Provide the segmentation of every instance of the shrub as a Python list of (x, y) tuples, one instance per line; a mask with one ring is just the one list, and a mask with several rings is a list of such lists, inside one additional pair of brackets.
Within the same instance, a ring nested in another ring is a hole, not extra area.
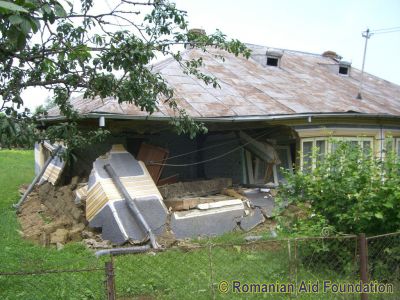
[(396, 231), (400, 229), (400, 165), (399, 160), (394, 153), (388, 153), (383, 161), (355, 145), (344, 142), (338, 142), (336, 150), (326, 156), (316, 165), (314, 169), (293, 174), (286, 173), (287, 184), (280, 188), (278, 202), (286, 201), (297, 206), (308, 203), (310, 207), (310, 216), (316, 216), (317, 222), (310, 219), (296, 221), (290, 229), (282, 223), (282, 227), (290, 232), (297, 232), (306, 231), (314, 226), (314, 232), (316, 226), (333, 228), (336, 232), (357, 234), (363, 232), (369, 235)]

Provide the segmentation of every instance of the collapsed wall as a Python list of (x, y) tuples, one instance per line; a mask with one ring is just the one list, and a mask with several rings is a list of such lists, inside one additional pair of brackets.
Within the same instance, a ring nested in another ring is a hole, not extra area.
[[(59, 233), (64, 235), (63, 242), (78, 239), (86, 225), (93, 229), (100, 230), (102, 238), (118, 245), (128, 242), (136, 244), (148, 242), (149, 236), (149, 231), (145, 229), (141, 220), (130, 209), (131, 200), (135, 205), (152, 232), (160, 239), (166, 236), (170, 239), (180, 239), (207, 236), (217, 236), (233, 230), (240, 230), (247, 231), (264, 222), (271, 202), (267, 194), (258, 192), (247, 196), (242, 190), (226, 189), (232, 185), (232, 178), (217, 178), (213, 179), (187, 182), (179, 182), (157, 187), (144, 162), (138, 160), (121, 145), (117, 144), (112, 146), (111, 150), (104, 155), (99, 156), (93, 163), (89, 178), (81, 177), (88, 183), (72, 184), (62, 187), (55, 187), (47, 183), (40, 186), (38, 190), (45, 190), (49, 187), (58, 191), (66, 191), (61, 198), (53, 203), (48, 202), (45, 198), (58, 199), (58, 194), (52, 194), (51, 189), (46, 192), (42, 192), (39, 198), (42, 206), (47, 202), (46, 210), (62, 209), (59, 214), (53, 214), (54, 219), (64, 220), (66, 216), (72, 216), (73, 222), (61, 223)], [(105, 169), (104, 165), (109, 165), (115, 170), (116, 176), (123, 186), (128, 194), (128, 199)], [(51, 183), (57, 182), (62, 173), (62, 169), (56, 178), (52, 178)], [(80, 214), (74, 213), (76, 206), (80, 208)], [(76, 224), (80, 224), (78, 234), (73, 234), (77, 229)], [(63, 206), (70, 208), (62, 213)], [(51, 169), (57, 164), (55, 159), (54, 164), (50, 164)], [(43, 177), (41, 181), (47, 180)]]
[(102, 229), (102, 237), (117, 244), (122, 244), (129, 240), (130, 241), (136, 243), (144, 242), (149, 238), (142, 225), (133, 215), (128, 206), (127, 200), (119, 191), (109, 174), (105, 171), (104, 166), (108, 163), (114, 170), (131, 197), (135, 202), (144, 218), (148, 223), (151, 229), (156, 235), (160, 235), (165, 231), (165, 227), (167, 220), (168, 211), (156, 186), (143, 162), (138, 161), (120, 145), (114, 145), (110, 152), (103, 156), (98, 158), (94, 163), (92, 172), (89, 178), (86, 206), (86, 216), (89, 223), (89, 226)]

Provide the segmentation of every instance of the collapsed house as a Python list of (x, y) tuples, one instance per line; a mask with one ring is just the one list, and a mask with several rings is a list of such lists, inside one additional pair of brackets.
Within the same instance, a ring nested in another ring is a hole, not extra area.
[[(192, 140), (184, 136), (179, 136), (169, 129), (168, 123), (173, 113), (163, 101), (159, 102), (158, 111), (150, 116), (132, 104), (120, 104), (114, 99), (71, 99), (71, 105), (81, 114), (80, 127), (89, 130), (102, 125), (112, 133), (104, 143), (76, 152), (77, 161), (64, 172), (64, 181), (79, 175), (84, 184), (75, 191), (76, 202), (85, 201), (86, 219), (90, 226), (101, 228), (104, 237), (120, 244), (128, 240), (140, 242), (149, 237), (144, 225), (138, 223), (138, 217), (133, 218), (125, 201), (131, 198), (141, 213), (152, 233), (157, 236), (168, 230), (177, 238), (217, 235), (236, 229), (248, 230), (261, 223), (272, 214), (274, 189), (285, 180), (281, 170), (292, 172), (296, 169), (313, 168), (324, 155), (335, 149), (335, 143), (331, 138), (345, 140), (382, 157), (390, 144), (400, 155), (400, 87), (369, 74), (363, 73), (361, 97), (357, 97), (360, 91), (361, 72), (330, 51), (320, 55), (253, 45), (247, 45), (253, 51), (250, 60), (213, 49), (208, 53), (195, 49), (187, 49), (183, 54), (184, 59), (203, 57), (202, 72), (216, 76), (221, 88), (214, 89), (195, 77), (183, 73), (178, 64), (172, 58), (154, 65), (153, 71), (162, 75), (175, 92), (175, 100), (194, 119), (205, 123), (209, 132)], [(42, 170), (51, 150), (47, 144), (37, 144), (35, 151), (36, 171)], [(49, 181), (56, 183), (64, 166), (55, 161), (49, 165), (53, 170), (45, 173)], [(42, 122), (47, 125), (63, 122), (64, 118), (55, 107)], [(103, 167), (107, 164), (111, 165), (123, 187), (121, 191)], [(225, 56), (224, 63), (215, 55)], [(390, 137), (394, 143), (386, 143)]]

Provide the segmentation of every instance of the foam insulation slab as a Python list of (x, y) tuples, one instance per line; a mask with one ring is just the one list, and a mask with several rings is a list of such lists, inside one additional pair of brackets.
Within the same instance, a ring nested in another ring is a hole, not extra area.
[(86, 205), (86, 215), (90, 227), (102, 228), (102, 237), (116, 244), (122, 244), (129, 240), (135, 242), (142, 242), (148, 238), (141, 226), (135, 219), (128, 207), (123, 196), (121, 195), (108, 174), (104, 169), (104, 165), (110, 164), (133, 200), (136, 204), (153, 232), (157, 235), (164, 232), (168, 214), (167, 209), (164, 204), (161, 196), (155, 184), (143, 162), (137, 160), (120, 145), (114, 145), (110, 152), (105, 155), (98, 158), (93, 165), (93, 169), (89, 178)]
[[(57, 155), (51, 159), (50, 163), (47, 167), (45, 171), (38, 184), (40, 185), (41, 184), (46, 181), (50, 182), (53, 185), (55, 185), (59, 179), (65, 167), (65, 160), (62, 160), (60, 156), (59, 156), (66, 148), (64, 147), (63, 146), (59, 152), (59, 155)], [(52, 147), (55, 149), (57, 145)]]
[(89, 186), (85, 185), (79, 188), (74, 191), (75, 199), (75, 204), (78, 204), (82, 202), (82, 201), (86, 201), (87, 195), (88, 187)]

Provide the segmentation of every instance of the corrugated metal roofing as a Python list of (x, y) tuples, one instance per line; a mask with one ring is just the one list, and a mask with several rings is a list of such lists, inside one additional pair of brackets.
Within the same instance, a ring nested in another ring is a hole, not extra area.
[[(331, 58), (320, 55), (288, 50), (283, 50), (280, 67), (266, 66), (266, 51), (272, 49), (267, 47), (252, 45), (247, 45), (253, 51), (250, 59), (235, 56), (220, 50), (211, 49), (209, 54), (197, 49), (189, 49), (183, 54), (184, 58), (203, 58), (204, 64), (200, 71), (217, 77), (221, 88), (213, 88), (195, 77), (184, 74), (177, 62), (172, 59), (168, 59), (155, 65), (154, 70), (161, 73), (175, 92), (174, 96), (178, 103), (194, 118), (235, 117), (289, 115), (307, 113), (335, 113), (356, 112), (368, 114), (385, 114), (400, 116), (400, 86), (374, 76), (364, 73), (362, 100), (356, 99), (359, 83), (360, 71), (352, 67), (350, 76), (338, 75), (339, 64)], [(128, 117), (144, 117), (148, 114), (142, 111), (132, 104), (120, 104), (114, 99), (87, 99), (77, 98), (70, 101), (74, 107), (83, 115), (106, 113)], [(171, 116), (172, 112), (167, 105), (159, 104), (159, 111), (152, 116), (163, 117)], [(49, 110), (49, 116), (59, 116), (57, 109)], [(226, 58), (224, 62), (214, 55), (222, 55)]]

